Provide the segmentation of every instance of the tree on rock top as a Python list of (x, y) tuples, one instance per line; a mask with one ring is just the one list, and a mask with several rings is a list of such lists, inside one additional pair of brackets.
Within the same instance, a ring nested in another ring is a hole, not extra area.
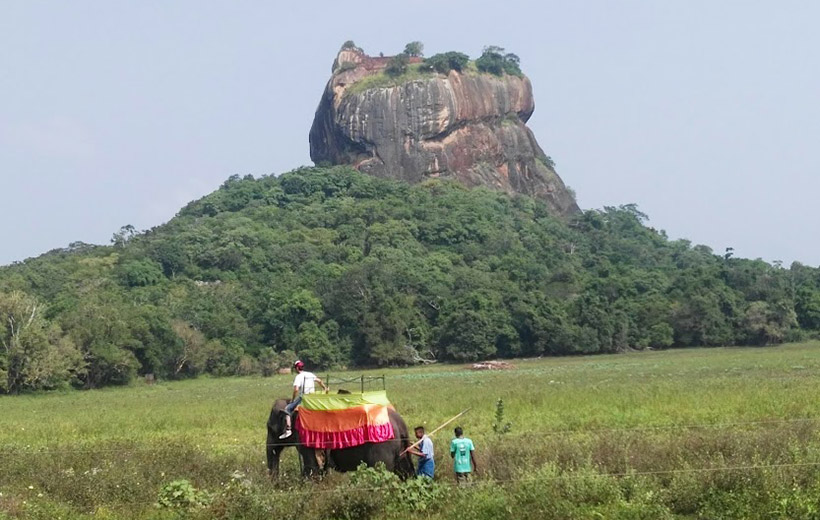
[(396, 77), (406, 73), (409, 62), (409, 56), (404, 53), (400, 53), (391, 59), (386, 68), (385, 67), (385, 72), (392, 77)]
[(520, 68), (520, 60), (518, 56), (512, 53), (506, 53), (504, 48), (496, 46), (488, 46), (484, 48), (482, 55), (475, 62), (479, 71), (488, 73), (499, 76), (505, 73), (521, 77), (523, 74)]
[(460, 73), (469, 62), (469, 58), (466, 54), (454, 51), (449, 52), (436, 54), (424, 60), (423, 67), (429, 70), (433, 70), (442, 74), (448, 74), (452, 69)]
[(355, 51), (363, 52), (363, 50), (355, 44), (355, 42), (351, 40), (347, 40), (349, 41), (344, 42), (342, 46), (341, 45), (341, 50), (357, 50)]
[(422, 42), (418, 41), (414, 41), (407, 44), (404, 49), (403, 53), (409, 56), (415, 57), (419, 57), (423, 56), (423, 50), (424, 46)]

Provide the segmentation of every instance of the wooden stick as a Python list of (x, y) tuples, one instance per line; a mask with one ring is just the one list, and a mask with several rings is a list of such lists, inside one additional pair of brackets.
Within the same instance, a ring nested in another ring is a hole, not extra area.
[[(467, 408), (458, 414), (436, 428), (428, 434), (427, 433), (428, 437), (433, 435), (447, 425), (456, 419), (468, 412), (472, 408)], [(418, 445), (422, 441), (420, 439), (414, 443), (401, 452), (400, 455), (401, 456)]]

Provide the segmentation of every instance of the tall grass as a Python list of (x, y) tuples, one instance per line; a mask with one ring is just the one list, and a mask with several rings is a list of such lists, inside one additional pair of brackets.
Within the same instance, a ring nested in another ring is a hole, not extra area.
[[(306, 508), (324, 517), (405, 517), (422, 507), (425, 516), (449, 518), (820, 518), (820, 343), (807, 343), (774, 348), (685, 350), (601, 356), (516, 361), (515, 371), (475, 372), (458, 365), (372, 371), (387, 376), (388, 395), (411, 427), (420, 423), (432, 428), (466, 408), (473, 409), (458, 421), (475, 443), (479, 473), (473, 487), (453, 489), (448, 450), (450, 427), (435, 437), (438, 474), (435, 490), (401, 488), (401, 493), (387, 491), (389, 486), (364, 485), (346, 475), (333, 475), (319, 483), (303, 483), (298, 477), (298, 463), (293, 449), (285, 453), (282, 480), (273, 484), (266, 478), (264, 462), (265, 422), (273, 399), (289, 394), (291, 377), (208, 379), (104, 389), (0, 398), (0, 518), (168, 518), (182, 516), (209, 518), (287, 518)], [(157, 496), (165, 485), (183, 479), (209, 496), (209, 505), (185, 511), (156, 508)], [(504, 401), (504, 421), (512, 424), (509, 433), (493, 432), (497, 399)]]

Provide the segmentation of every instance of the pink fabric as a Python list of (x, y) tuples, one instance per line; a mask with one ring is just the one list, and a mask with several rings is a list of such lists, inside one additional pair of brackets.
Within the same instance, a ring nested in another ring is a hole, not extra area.
[(340, 432), (319, 432), (304, 430), (299, 420), (296, 420), (296, 426), (301, 443), (311, 448), (328, 449), (338, 449), (354, 447), (369, 442), (384, 442), (393, 439), (394, 435), (394, 431), (391, 423), (379, 425), (364, 426), (357, 428)]

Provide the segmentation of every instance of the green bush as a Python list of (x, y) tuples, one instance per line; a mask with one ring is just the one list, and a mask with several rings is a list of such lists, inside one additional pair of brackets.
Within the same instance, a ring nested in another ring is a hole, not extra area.
[(411, 478), (400, 485), (396, 501), (393, 505), (394, 508), (400, 510), (410, 510), (416, 512), (428, 511), (434, 508), (445, 495), (445, 488), (436, 481), (426, 478)]
[(199, 490), (192, 485), (191, 482), (185, 479), (173, 481), (163, 486), (158, 493), (157, 503), (158, 507), (183, 510), (204, 507), (210, 503), (213, 496), (204, 490)]
[(408, 513), (428, 512), (438, 506), (444, 497), (444, 487), (438, 483), (426, 478), (412, 478), (402, 482), (396, 474), (386, 470), (384, 464), (380, 463), (375, 467), (368, 467), (363, 463), (350, 476), (350, 480), (335, 489), (334, 498), (325, 511), (325, 516), (348, 520), (366, 519), (387, 515), (403, 516)]
[(409, 56), (404, 53), (400, 53), (392, 58), (385, 69), (385, 73), (392, 77), (396, 77), (404, 74), (407, 70), (409, 62)]
[(161, 282), (164, 278), (162, 267), (158, 263), (146, 258), (140, 259), (129, 260), (118, 267), (118, 274), (123, 284), (130, 287), (141, 287), (155, 285)]
[(362, 49), (356, 45), (354, 41), (350, 40), (348, 40), (343, 43), (340, 50), (355, 50), (361, 52), (362, 52)]
[(523, 74), (520, 68), (520, 60), (517, 55), (510, 53), (505, 53), (503, 48), (496, 46), (489, 46), (484, 48), (482, 55), (475, 62), (479, 71), (488, 73), (499, 76), (503, 75), (504, 73), (521, 77)]
[(448, 74), (452, 70), (460, 72), (466, 67), (469, 62), (469, 57), (465, 54), (459, 52), (451, 51), (452, 52), (440, 53), (425, 59), (423, 65), (426, 70), (433, 70), (442, 74)]

